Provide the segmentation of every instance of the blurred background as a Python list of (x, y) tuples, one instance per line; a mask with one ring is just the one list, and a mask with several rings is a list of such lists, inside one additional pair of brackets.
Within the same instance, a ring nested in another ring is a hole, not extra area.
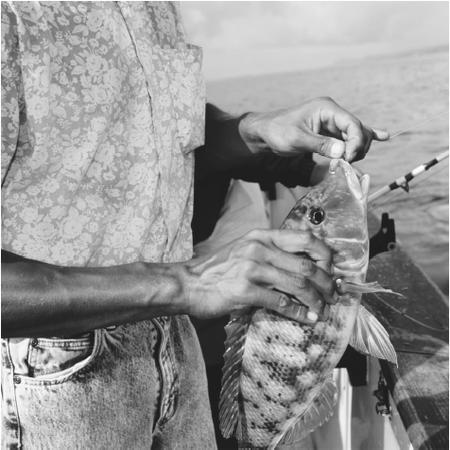
[[(204, 72), (207, 83), (208, 100), (229, 112), (238, 114), (251, 110), (260, 111), (290, 106), (318, 96), (330, 96), (369, 125), (388, 129), (392, 134), (404, 130), (409, 130), (386, 143), (374, 143), (368, 157), (357, 165), (361, 170), (370, 174), (374, 190), (392, 181), (418, 165), (431, 159), (448, 148), (449, 60), (449, 2), (279, 2), (180, 2), (189, 41), (204, 49)], [(400, 189), (377, 200), (372, 206), (376, 213), (389, 212), (396, 222), (398, 238), (407, 250), (448, 296), (449, 214), (448, 159), (419, 178), (412, 181), (409, 194)]]

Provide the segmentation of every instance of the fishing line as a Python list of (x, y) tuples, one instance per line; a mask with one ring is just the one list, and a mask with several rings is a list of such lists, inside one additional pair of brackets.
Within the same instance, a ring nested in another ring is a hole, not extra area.
[(448, 328), (439, 328), (428, 325), (413, 317), (397, 308), (386, 301), (376, 293), (372, 294), (386, 306), (390, 308), (397, 313), (401, 315), (407, 319), (421, 326), (430, 330), (439, 332), (448, 331)]
[(415, 123), (407, 128), (403, 129), (392, 134), (390, 136), (389, 140), (391, 140), (400, 136), (404, 134), (409, 133), (416, 130), (416, 128), (420, 127), (438, 118), (442, 118), (443, 114), (447, 114), (448, 112), (447, 110), (443, 110), (425, 119)]

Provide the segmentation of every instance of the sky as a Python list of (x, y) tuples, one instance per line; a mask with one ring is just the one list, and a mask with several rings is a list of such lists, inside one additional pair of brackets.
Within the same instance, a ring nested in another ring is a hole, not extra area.
[(194, 2), (186, 1), (180, 4), (189, 41), (204, 48), (204, 72), (207, 80), (281, 72), (306, 70), (329, 66), (344, 60), (397, 53), (436, 46), (448, 46), (449, 34), (449, 6), (447, 2), (424, 1), (420, 2), (396, 2), (374, 1), (370, 2), (272, 1), (218, 1)]

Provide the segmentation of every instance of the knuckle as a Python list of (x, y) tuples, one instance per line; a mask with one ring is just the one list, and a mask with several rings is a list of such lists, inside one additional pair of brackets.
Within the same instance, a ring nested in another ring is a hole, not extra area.
[(236, 291), (238, 295), (238, 296), (243, 298), (248, 297), (250, 292), (251, 292), (251, 283), (247, 280), (242, 280), (238, 285)]
[(243, 261), (241, 264), (240, 271), (239, 271), (242, 276), (247, 279), (248, 279), (255, 275), (258, 266), (255, 262), (251, 261)]
[(307, 285), (304, 289), (302, 293), (302, 302), (306, 304), (310, 305), (314, 303), (318, 297), (318, 295), (315, 290), (311, 285)]
[(249, 256), (259, 256), (261, 248), (261, 245), (258, 241), (254, 240), (249, 240), (245, 245), (245, 253)]
[(261, 236), (264, 231), (265, 230), (258, 229), (254, 229), (250, 231), (245, 235), (246, 238), (251, 240), (255, 240), (261, 237)]
[(309, 247), (312, 243), (314, 238), (311, 232), (312, 231), (300, 230), (298, 234), (300, 240), (302, 245), (305, 249)]
[(333, 99), (329, 96), (322, 96), (318, 98), (318, 100), (328, 103), (335, 103)]
[(277, 304), (278, 308), (282, 310), (287, 308), (291, 302), (287, 296), (283, 294), (280, 294), (277, 299)]
[(304, 276), (301, 275), (297, 277), (297, 286), (302, 290), (308, 287), (309, 286), (309, 282), (307, 278)]
[(306, 258), (301, 258), (300, 261), (300, 273), (304, 275), (305, 276), (311, 276), (315, 273), (316, 269), (316, 267), (312, 261)]

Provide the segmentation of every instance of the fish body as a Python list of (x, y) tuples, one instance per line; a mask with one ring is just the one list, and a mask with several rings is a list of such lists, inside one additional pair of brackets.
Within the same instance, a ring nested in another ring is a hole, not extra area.
[(279, 443), (290, 444), (299, 441), (329, 418), (336, 400), (336, 390), (332, 378), (332, 373), (349, 343), (361, 352), (395, 361), (395, 352), (382, 325), (360, 305), (361, 292), (379, 290), (379, 286), (364, 283), (369, 259), (369, 240), (367, 222), (367, 197), (370, 179), (365, 174), (360, 181), (351, 166), (343, 160), (333, 160), (326, 178), (298, 201), (283, 223), (282, 228), (296, 230), (311, 230), (314, 235), (324, 241), (333, 251), (332, 269), (335, 277), (342, 279), (350, 292), (341, 294), (336, 305), (331, 305), (329, 317), (312, 325), (301, 324), (264, 308), (234, 318), (227, 327), (227, 337), (220, 409), (221, 430), (226, 438), (235, 433), (241, 447), (258, 448), (275, 448)]

